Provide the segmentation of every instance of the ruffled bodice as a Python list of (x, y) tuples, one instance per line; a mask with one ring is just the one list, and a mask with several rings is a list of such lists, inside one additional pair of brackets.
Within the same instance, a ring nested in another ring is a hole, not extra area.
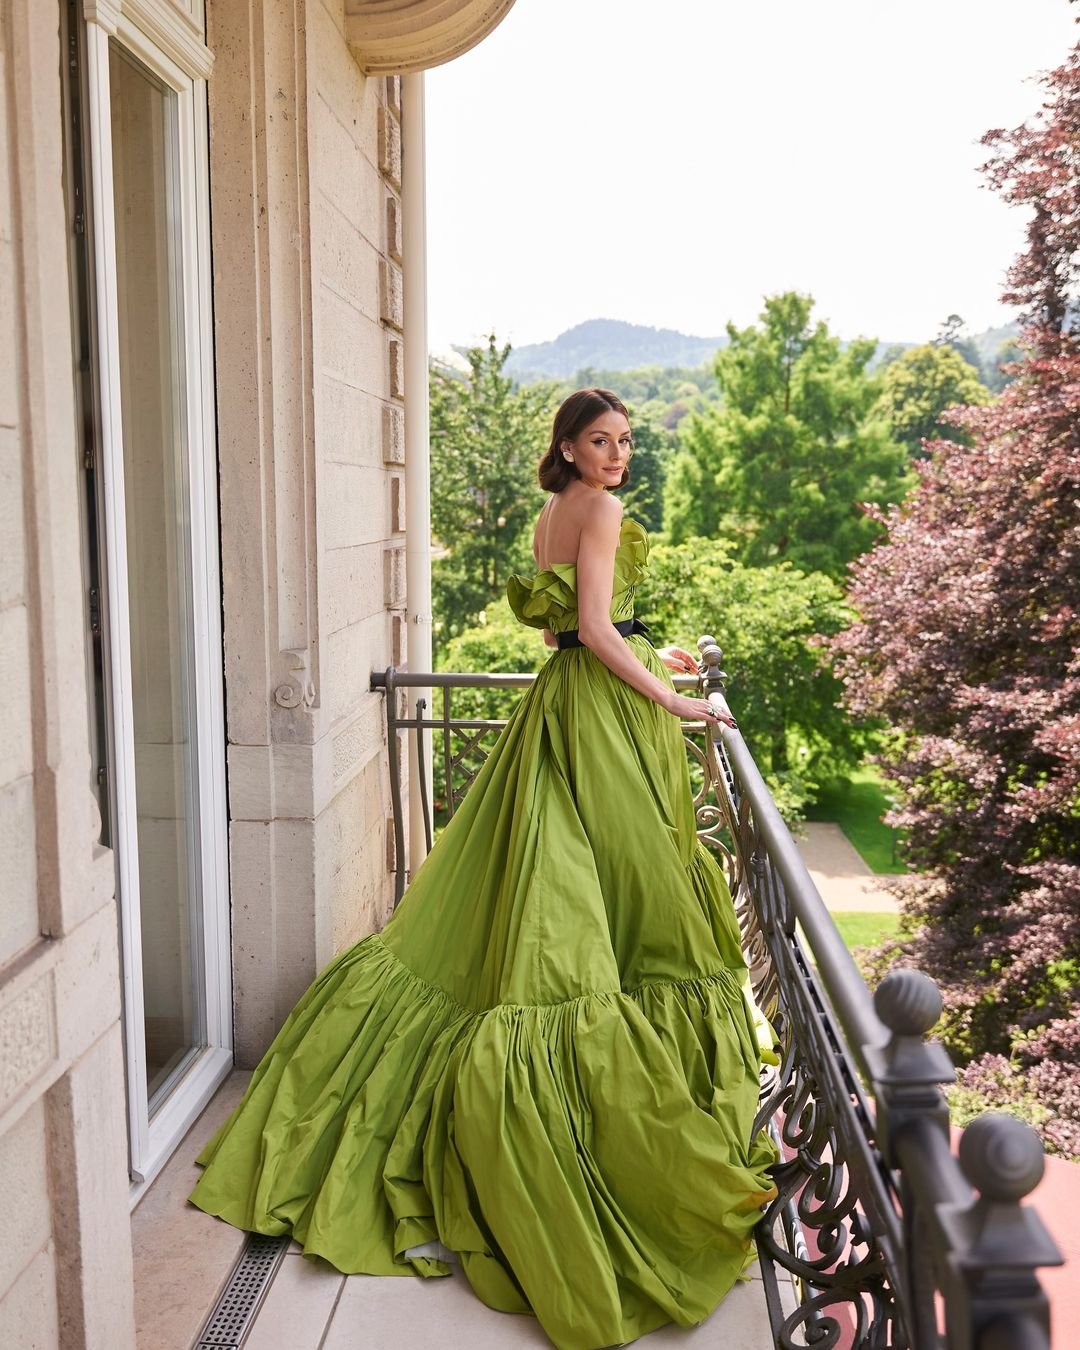
[[(524, 624), (558, 633), (578, 628), (578, 600), (576, 588), (576, 563), (557, 563), (530, 576), (514, 574), (507, 581), (507, 597), (514, 613)], [(610, 617), (614, 623), (633, 616), (635, 591), (647, 568), (650, 540), (645, 527), (635, 519), (625, 517), (621, 523), (620, 539), (616, 552)]]

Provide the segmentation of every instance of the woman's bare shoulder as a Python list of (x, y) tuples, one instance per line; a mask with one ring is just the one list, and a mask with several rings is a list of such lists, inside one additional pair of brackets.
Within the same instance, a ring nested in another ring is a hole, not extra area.
[(604, 528), (621, 521), (623, 513), (623, 503), (610, 493), (592, 491), (589, 496), (595, 500), (581, 502), (582, 525), (594, 524)]
[(617, 546), (620, 534), (623, 511), (622, 503), (606, 492), (595, 492), (592, 494), (597, 500), (584, 506), (580, 532), (579, 560), (583, 552), (594, 553), (594, 556), (608, 556)]
[[(538, 564), (542, 550), (550, 557), (553, 547), (556, 555), (567, 558), (578, 555), (583, 541), (606, 540), (606, 536), (617, 536), (621, 526), (623, 511), (622, 503), (608, 493), (591, 490), (574, 491), (565, 489), (556, 508), (550, 500), (539, 514), (534, 530), (533, 552)], [(542, 549), (541, 540), (547, 546)]]

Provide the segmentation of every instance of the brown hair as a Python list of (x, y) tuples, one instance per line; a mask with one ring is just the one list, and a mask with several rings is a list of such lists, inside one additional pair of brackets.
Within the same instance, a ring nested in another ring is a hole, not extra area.
[[(576, 464), (562, 457), (560, 446), (564, 440), (574, 441), (585, 428), (606, 412), (618, 412), (630, 419), (626, 406), (612, 391), (598, 388), (590, 388), (577, 391), (566, 398), (555, 413), (550, 444), (538, 465), (538, 477), (541, 488), (554, 493), (560, 492), (575, 479), (581, 479)], [(631, 477), (628, 464), (617, 487), (624, 487)]]

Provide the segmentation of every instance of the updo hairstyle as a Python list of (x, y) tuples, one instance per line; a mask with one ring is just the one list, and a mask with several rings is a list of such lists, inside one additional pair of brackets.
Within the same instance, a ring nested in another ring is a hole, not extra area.
[[(612, 391), (598, 388), (590, 388), (577, 391), (566, 398), (555, 413), (550, 445), (538, 464), (538, 478), (542, 489), (555, 493), (560, 492), (581, 475), (575, 463), (564, 458), (561, 448), (563, 440), (574, 441), (582, 431), (606, 412), (618, 412), (630, 419), (626, 406)], [(631, 479), (628, 463), (616, 488), (621, 488)]]

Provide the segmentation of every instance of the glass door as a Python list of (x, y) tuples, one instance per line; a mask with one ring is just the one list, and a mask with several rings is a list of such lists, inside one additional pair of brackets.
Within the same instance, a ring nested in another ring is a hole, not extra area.
[(150, 1112), (206, 1041), (205, 994), (197, 975), (203, 963), (200, 916), (198, 763), (196, 755), (190, 517), (186, 488), (188, 479), (180, 241), (175, 225), (180, 219), (176, 95), (114, 39), (109, 50), (115, 241), (119, 265), (116, 271), (122, 453), (125, 491), (136, 850), (138, 854), (145, 1073)]
[(77, 0), (69, 0), (72, 52), (85, 64), (77, 92), (86, 135), (74, 135), (68, 173), (86, 184), (80, 304), (90, 375), (82, 384), (95, 465), (86, 515), (99, 576), (91, 577), (101, 654), (97, 667), (105, 718), (98, 755), (108, 787), (103, 813), (117, 862), (123, 968), (131, 1172), (137, 1187), (154, 1175), (231, 1065), (231, 1044), (220, 588), (217, 557), (216, 458), (212, 404), (205, 83), (140, 29), (122, 20), (110, 29), (83, 18)]

